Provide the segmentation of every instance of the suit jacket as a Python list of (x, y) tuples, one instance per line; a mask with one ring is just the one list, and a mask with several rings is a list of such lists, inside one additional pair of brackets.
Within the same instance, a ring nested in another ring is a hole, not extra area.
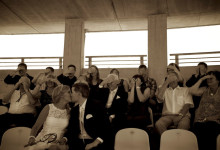
[[(127, 101), (128, 95), (127, 91), (126, 93), (123, 86), (119, 86), (117, 91), (113, 99), (111, 107), (106, 110), (108, 115), (109, 116), (113, 114), (116, 116), (114, 117), (118, 117), (122, 115), (125, 115), (126, 111), (127, 113), (128, 103)], [(110, 92), (111, 91), (107, 88), (103, 88), (101, 89), (100, 89), (99, 93), (100, 97), (100, 101), (102, 101), (104, 107), (104, 109), (107, 103)]]
[[(98, 104), (94, 103), (96, 102), (89, 99), (88, 99), (85, 107), (84, 120), (84, 127), (88, 135), (94, 139), (94, 140), (99, 137), (106, 143), (106, 139), (107, 141), (110, 133), (111, 135), (110, 128), (110, 123), (105, 113), (104, 114), (104, 109)], [(79, 120), (79, 104), (71, 109), (71, 115), (65, 136), (68, 140), (68, 144), (70, 149), (76, 147), (73, 145), (77, 145), (79, 139), (78, 137), (80, 133)]]

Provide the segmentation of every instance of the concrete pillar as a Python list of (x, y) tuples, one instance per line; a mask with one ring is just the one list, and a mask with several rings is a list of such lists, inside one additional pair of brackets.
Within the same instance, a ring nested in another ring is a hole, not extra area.
[(79, 76), (83, 68), (84, 64), (84, 48), (85, 38), (84, 25), (84, 21), (81, 19), (66, 19), (65, 24), (65, 33), (64, 52), (64, 61), (63, 59), (64, 67), (64, 72), (66, 70), (68, 65), (71, 64), (75, 65), (76, 67), (76, 76)]
[(148, 61), (149, 77), (150, 77), (154, 78), (157, 82), (158, 85), (162, 84), (162, 82), (164, 79), (166, 75), (167, 57), (167, 15), (165, 14), (161, 14), (157, 15), (152, 15), (148, 17)]

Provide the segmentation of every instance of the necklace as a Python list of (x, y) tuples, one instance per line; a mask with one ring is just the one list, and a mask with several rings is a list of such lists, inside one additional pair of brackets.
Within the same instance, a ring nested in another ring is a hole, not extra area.
[(210, 88), (209, 87), (209, 92), (208, 92), (210, 96), (214, 96), (218, 91), (219, 88), (217, 88), (216, 92), (213, 91), (212, 93)]

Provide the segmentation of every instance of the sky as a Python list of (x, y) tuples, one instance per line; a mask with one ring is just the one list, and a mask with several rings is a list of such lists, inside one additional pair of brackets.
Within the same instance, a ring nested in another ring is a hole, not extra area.
[[(122, 32), (92, 32), (86, 33), (85, 50), (85, 56), (111, 55), (146, 55), (148, 50), (148, 31), (124, 31)], [(64, 34), (35, 34), (33, 35), (0, 35), (0, 51), (2, 52), (0, 57), (63, 57), (64, 41)], [(175, 53), (205, 52), (210, 51), (220, 51), (220, 25), (216, 26), (211, 26), (197, 27), (177, 29), (169, 29), (167, 32), (168, 54)]]

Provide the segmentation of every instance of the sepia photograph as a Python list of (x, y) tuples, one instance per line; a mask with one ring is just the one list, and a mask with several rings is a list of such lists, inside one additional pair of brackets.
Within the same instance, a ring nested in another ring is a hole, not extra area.
[(0, 137), (0, 150), (220, 150), (220, 9), (220, 0), (0, 0)]

